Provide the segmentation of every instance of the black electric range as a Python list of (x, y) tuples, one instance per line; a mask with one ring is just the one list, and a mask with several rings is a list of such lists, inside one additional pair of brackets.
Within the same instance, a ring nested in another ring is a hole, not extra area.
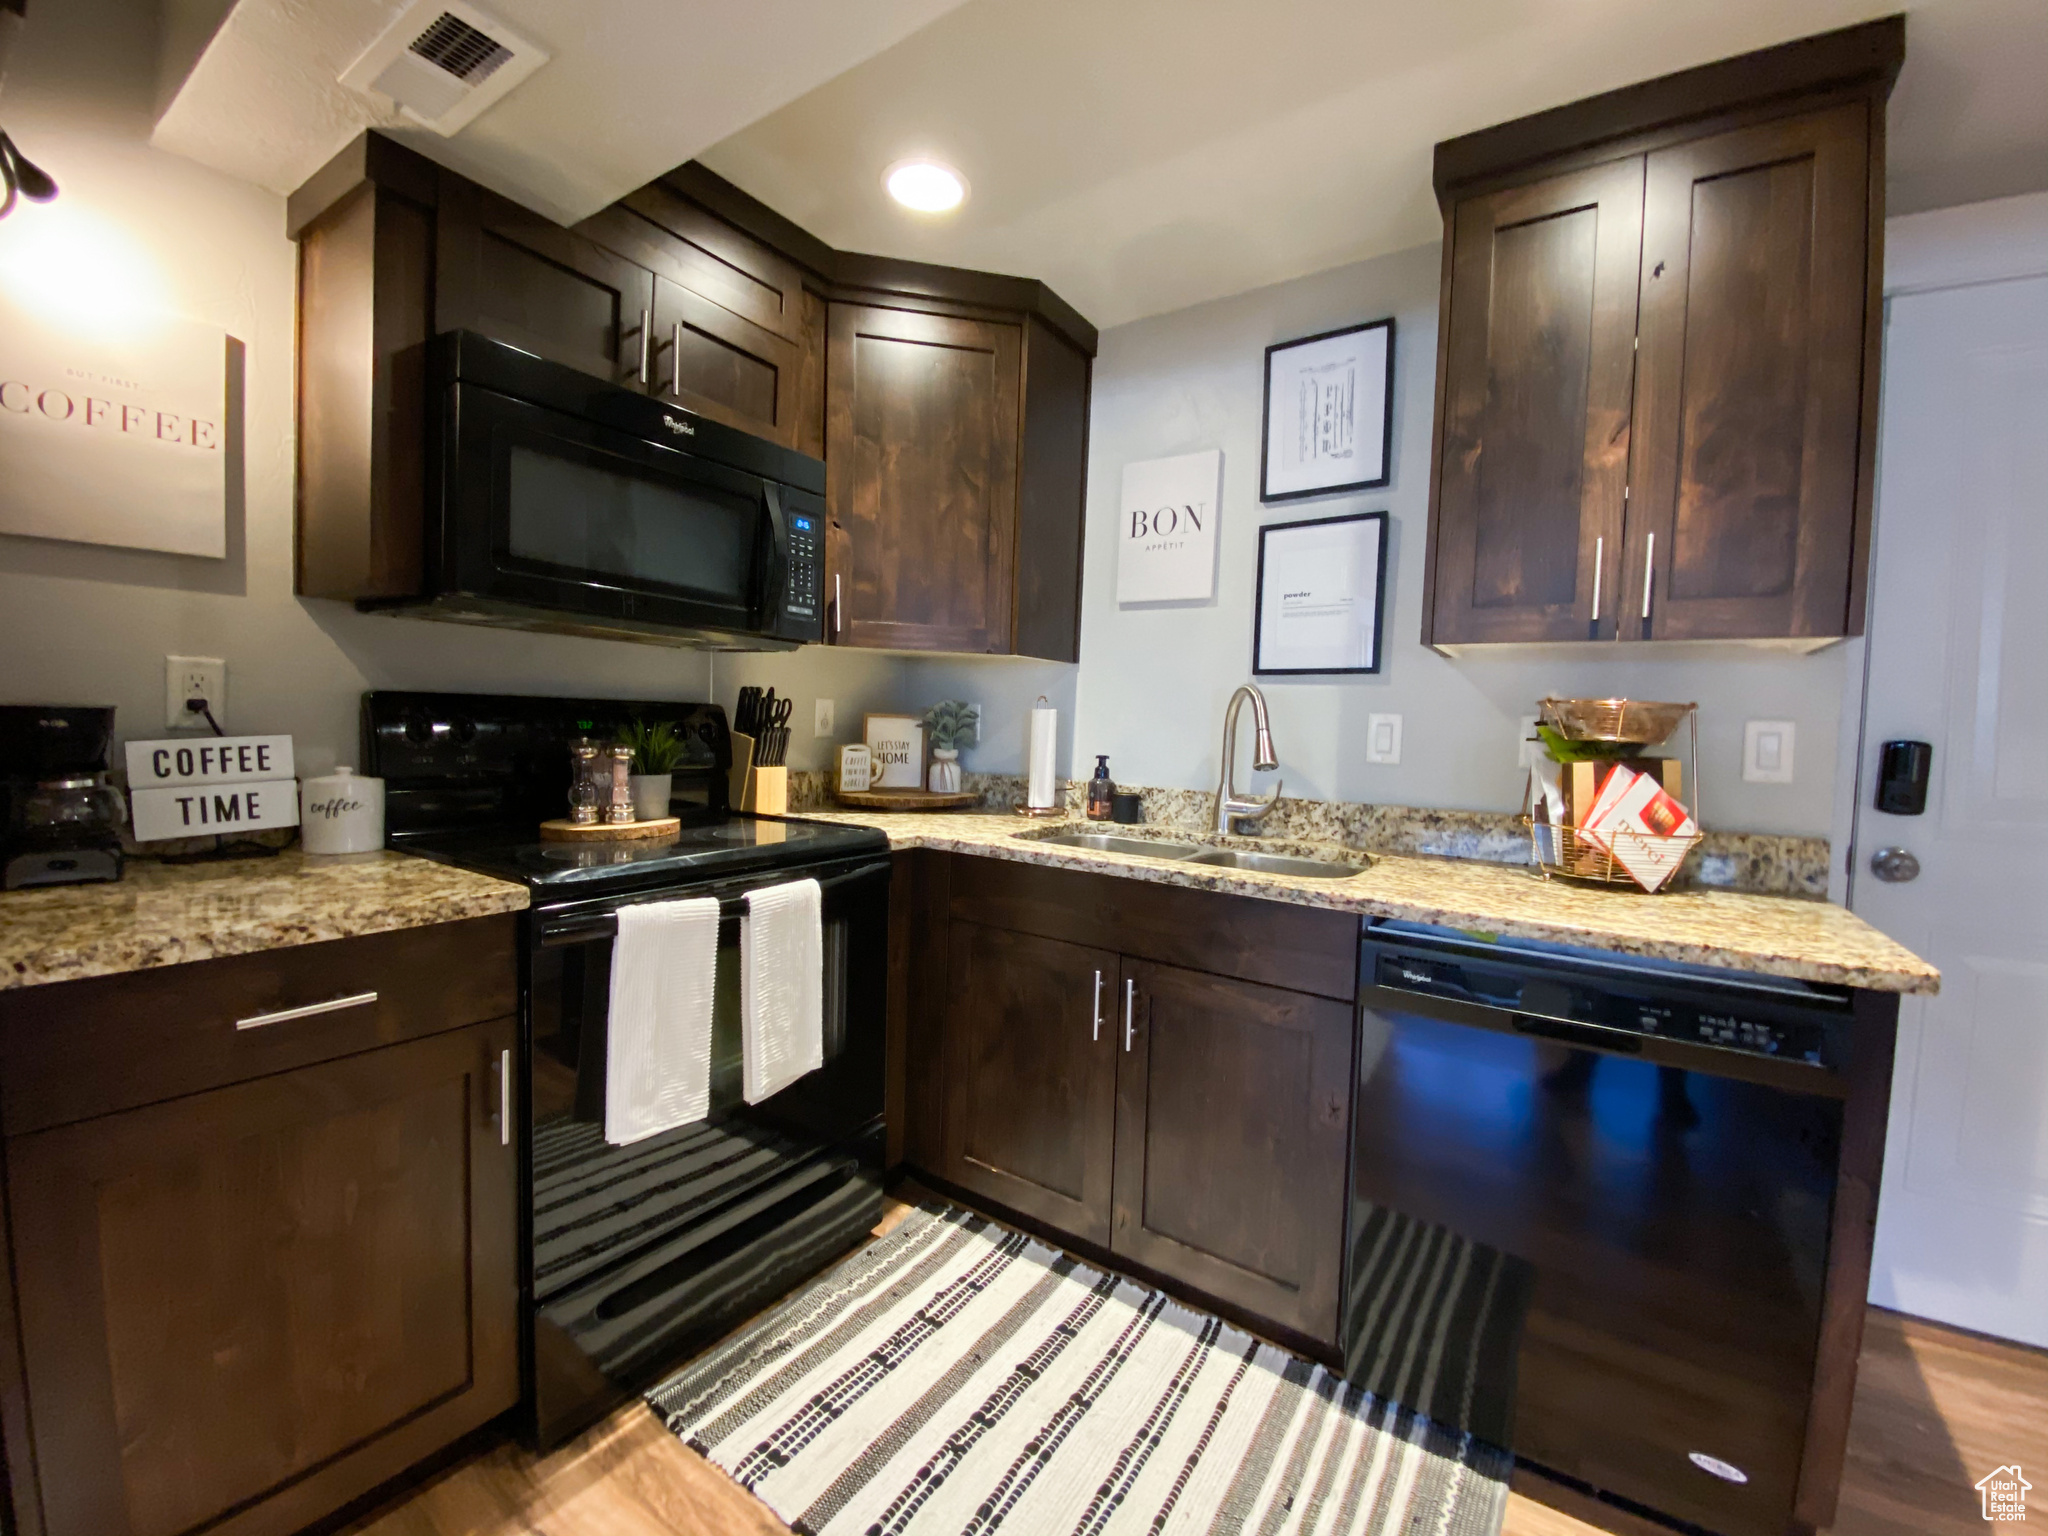
[[(514, 1076), (521, 1140), (525, 1425), (530, 1444), (557, 1445), (861, 1241), (880, 1217), (889, 858), (886, 836), (872, 829), (733, 814), (726, 798), (731, 745), (724, 713), (712, 704), (385, 692), (365, 694), (362, 716), (365, 771), (386, 780), (387, 841), (393, 848), (528, 886), (533, 902), (522, 920), (520, 1065)], [(620, 905), (689, 896), (722, 901), (708, 1118), (622, 1147), (606, 1143), (603, 1132), (611, 955)], [(738, 949), (747, 891), (798, 878), (818, 879), (824, 896), (825, 1066), (757, 1105), (743, 1101)], [(669, 839), (554, 844), (538, 838), (539, 822), (565, 814), (572, 738), (609, 739), (630, 719), (672, 722), (685, 746), (670, 805), (682, 828)]]

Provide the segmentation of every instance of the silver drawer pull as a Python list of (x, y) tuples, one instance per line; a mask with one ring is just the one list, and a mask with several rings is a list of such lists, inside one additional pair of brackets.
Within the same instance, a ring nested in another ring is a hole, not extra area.
[(234, 1027), (239, 1031), (248, 1030), (352, 1008), (376, 1004), (379, 995), (375, 990), (291, 1008), (258, 1014), (237, 1020)]
[(501, 1050), (498, 1067), (499, 1102), (497, 1120), (501, 1146), (509, 1146), (511, 1142), (511, 1127), (512, 1111), (511, 1050), (508, 1048)]

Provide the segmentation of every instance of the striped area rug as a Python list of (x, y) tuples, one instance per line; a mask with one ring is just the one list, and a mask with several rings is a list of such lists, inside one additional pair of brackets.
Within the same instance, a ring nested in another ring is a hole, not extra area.
[(973, 1213), (924, 1210), (651, 1392), (647, 1400), (672, 1431), (749, 1489), (798, 1532), (819, 1536), (1010, 1532), (1094, 1536), (1207, 1532), (1225, 1536), (1498, 1536), (1512, 1461), (1505, 1452), (1368, 1394), (1319, 1367), (1131, 1281), (1099, 1271)]

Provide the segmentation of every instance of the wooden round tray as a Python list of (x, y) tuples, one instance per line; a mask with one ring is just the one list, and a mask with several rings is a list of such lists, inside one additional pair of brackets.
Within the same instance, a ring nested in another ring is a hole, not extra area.
[(539, 828), (543, 841), (586, 842), (652, 839), (677, 834), (680, 829), (680, 818), (668, 817), (622, 824), (579, 824), (560, 818), (544, 821)]
[(981, 798), (980, 792), (935, 793), (925, 789), (873, 789), (865, 791), (836, 791), (836, 797), (840, 804), (855, 808), (890, 811), (925, 812), (964, 809), (978, 804)]

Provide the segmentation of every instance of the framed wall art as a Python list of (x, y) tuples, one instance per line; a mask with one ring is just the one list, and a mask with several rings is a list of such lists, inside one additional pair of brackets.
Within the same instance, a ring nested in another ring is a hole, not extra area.
[(1266, 349), (1260, 499), (1267, 502), (1387, 486), (1389, 482), (1394, 368), (1394, 321), (1391, 317), (1272, 346)]
[(1389, 513), (1375, 512), (1264, 526), (1260, 531), (1255, 622), (1253, 673), (1260, 675), (1380, 672)]

